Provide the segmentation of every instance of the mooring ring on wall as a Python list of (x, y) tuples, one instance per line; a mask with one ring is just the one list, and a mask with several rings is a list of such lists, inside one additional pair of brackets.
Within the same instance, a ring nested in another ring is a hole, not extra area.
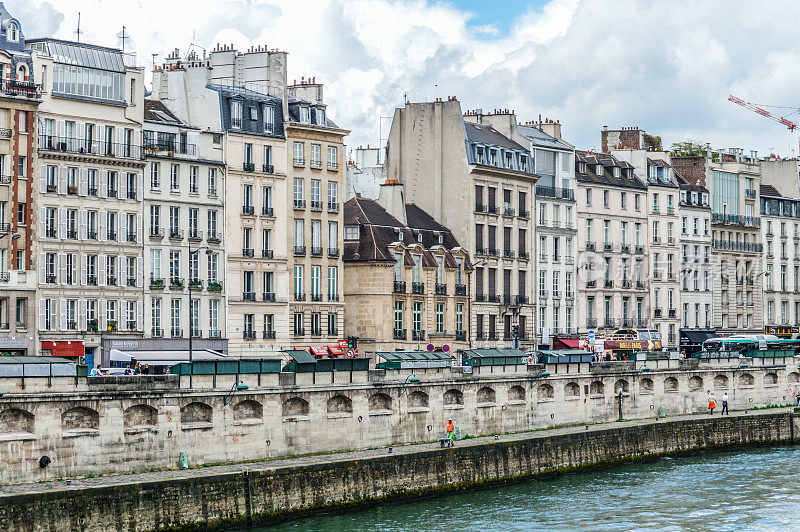
[(167, 438), (171, 438), (173, 434), (173, 431), (172, 430), (168, 430), (167, 436), (169, 437)]
[(654, 410), (654, 405), (650, 405), (650, 409), (653, 410)]
[(427, 430), (430, 432), (432, 429), (432, 425), (428, 424), (430, 425), (427, 425)]
[(271, 440), (267, 439), (269, 440), (266, 440), (266, 445), (269, 447), (271, 444)]
[(748, 401), (749, 403), (753, 403), (753, 398), (749, 398)]
[(551, 413), (550, 415), (551, 419), (554, 419), (554, 413)]
[(48, 455), (43, 455), (39, 460), (39, 467), (42, 469), (46, 468), (51, 462), (51, 460)]
[(360, 414), (358, 417), (358, 422), (362, 422), (363, 418)]
[(507, 410), (507, 405), (503, 404), (505, 405), (502, 405), (501, 410), (503, 411)]

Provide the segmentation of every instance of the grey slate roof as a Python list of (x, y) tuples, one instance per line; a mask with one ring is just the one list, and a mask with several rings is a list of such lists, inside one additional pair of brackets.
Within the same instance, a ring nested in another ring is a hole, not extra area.
[(518, 132), (532, 143), (536, 147), (568, 150), (572, 150), (572, 147), (561, 140), (551, 136), (540, 129), (536, 127), (527, 125), (518, 125), (517, 128)]
[(160, 100), (148, 99), (144, 99), (144, 120), (150, 122), (154, 122), (171, 125), (184, 125)]
[(505, 136), (500, 133), (491, 126), (487, 124), (477, 124), (470, 122), (464, 122), (467, 139), (471, 142), (481, 144), (499, 146), (514, 150), (521, 151), (527, 153), (528, 149)]
[[(645, 183), (635, 175), (634, 168), (630, 163), (618, 159), (612, 155), (605, 153), (598, 153), (576, 150), (576, 170), (575, 175), (577, 180), (582, 183), (615, 186), (642, 189), (646, 189)], [(630, 178), (626, 178), (621, 170), (619, 178), (613, 176), (613, 167), (629, 170)], [(580, 163), (586, 163), (586, 172), (581, 174), (580, 169)], [(598, 174), (596, 170), (598, 164), (602, 166), (602, 171)]]

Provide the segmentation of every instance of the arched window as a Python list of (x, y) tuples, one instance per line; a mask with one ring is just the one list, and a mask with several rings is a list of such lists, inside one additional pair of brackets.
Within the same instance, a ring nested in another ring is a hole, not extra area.
[(18, 68), (17, 73), (17, 80), (20, 81), (27, 81), (28, 76), (27, 72), (27, 68), (24, 64), (20, 64)]
[(19, 38), (18, 33), (18, 29), (15, 23), (10, 23), (8, 27), (7, 36), (7, 40), (10, 42), (17, 42)]

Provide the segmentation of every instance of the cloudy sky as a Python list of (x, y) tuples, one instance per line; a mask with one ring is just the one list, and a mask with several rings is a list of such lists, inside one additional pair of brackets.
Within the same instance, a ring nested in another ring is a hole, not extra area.
[[(800, 47), (800, 3), (795, 0), (764, 0), (756, 4), (746, 0), (482, 0), (49, 0), (5, 0), (6, 7), (21, 21), (27, 37), (49, 35), (72, 40), (80, 11), (83, 41), (119, 47), (118, 34), (124, 24), (132, 37), (125, 46), (136, 50), (140, 64), (151, 65), (153, 52), (161, 58), (176, 47), (184, 52), (192, 42), (208, 50), (216, 43), (233, 43), (242, 50), (254, 43), (289, 51), (289, 80), (312, 75), (326, 84), (330, 117), (351, 131), (349, 145), (378, 143), (381, 117), (389, 117), (406, 95), (412, 102), (457, 95), (464, 109), (513, 108), (522, 122), (541, 115), (563, 122), (565, 138), (581, 148), (599, 148), (600, 127), (638, 126), (663, 137), (665, 144), (686, 139), (711, 143), (716, 147), (739, 147), (796, 156), (798, 136), (782, 126), (726, 101), (729, 92), (754, 103), (800, 107)], [(797, 109), (769, 109), (800, 122)], [(390, 120), (383, 120), (384, 137)]]

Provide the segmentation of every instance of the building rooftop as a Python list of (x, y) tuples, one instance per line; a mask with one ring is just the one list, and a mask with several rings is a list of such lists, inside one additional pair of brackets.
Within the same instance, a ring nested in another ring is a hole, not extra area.
[(144, 121), (153, 122), (169, 125), (185, 125), (166, 107), (162, 101), (151, 99), (144, 99)]
[(526, 148), (500, 133), (490, 125), (486, 124), (478, 124), (464, 121), (467, 139), (471, 142), (481, 144), (499, 146), (510, 149), (525, 152), (529, 151)]
[(773, 186), (768, 184), (760, 184), (760, 195), (763, 196), (778, 197), (782, 197), (781, 193)]
[[(456, 263), (450, 251), (460, 246), (451, 231), (434, 220), (431, 216), (414, 204), (405, 204), (407, 225), (403, 224), (387, 212), (377, 201), (365, 198), (352, 198), (344, 204), (344, 215), (345, 225), (357, 225), (361, 228), (359, 241), (344, 241), (343, 260), (347, 262), (395, 262), (394, 256), (388, 247), (394, 243), (401, 242), (408, 247), (419, 244), (422, 248), (423, 266), (436, 267), (436, 261), (430, 251), (437, 246), (442, 246), (445, 254), (445, 266), (456, 267)], [(406, 253), (403, 260), (406, 265), (413, 265), (414, 261), (410, 254)], [(442, 243), (438, 243), (441, 235)]]
[(118, 49), (83, 43), (61, 40), (47, 37), (27, 40), (27, 44), (51, 56), (55, 63), (78, 66), (115, 72), (126, 72), (122, 51)]
[[(600, 185), (607, 185), (642, 189), (646, 189), (645, 183), (635, 175), (633, 166), (629, 163), (606, 153), (599, 153), (576, 150), (576, 179), (582, 183), (594, 183)], [(599, 174), (597, 168), (598, 164), (602, 167)], [(619, 168), (618, 176), (615, 172), (614, 168)]]
[(563, 141), (548, 134), (536, 127), (528, 125), (517, 125), (517, 130), (522, 136), (531, 141), (532, 144), (539, 147), (566, 150), (572, 150), (572, 147)]

